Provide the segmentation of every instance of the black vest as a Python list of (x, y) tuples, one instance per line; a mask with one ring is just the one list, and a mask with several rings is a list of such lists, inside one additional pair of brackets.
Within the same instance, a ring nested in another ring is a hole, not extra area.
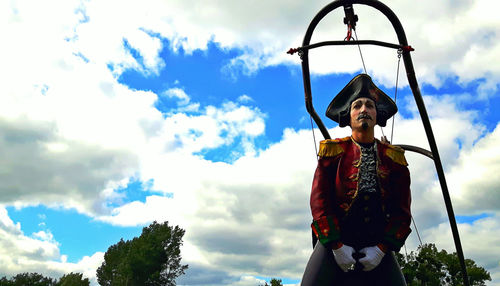
[(381, 242), (385, 226), (385, 221), (383, 213), (377, 174), (377, 161), (376, 148), (375, 144), (361, 144), (361, 152), (358, 188), (356, 196), (347, 213), (340, 222), (341, 236), (341, 241), (345, 244), (353, 247), (357, 250), (369, 246), (373, 246)]

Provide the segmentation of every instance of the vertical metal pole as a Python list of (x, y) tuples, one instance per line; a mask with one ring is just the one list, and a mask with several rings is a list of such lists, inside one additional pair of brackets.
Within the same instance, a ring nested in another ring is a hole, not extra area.
[(459, 261), (461, 265), (463, 278), (465, 286), (469, 286), (469, 282), (466, 267), (465, 260), (453, 208), (446, 181), (443, 168), (435, 139), (425, 105), (415, 78), (413, 67), (410, 56), (408, 51), (406, 58), (404, 54), (403, 55), (409, 79), (410, 83), (414, 96), (428, 140), (433, 157), (441, 188), (454, 240)]
[[(457, 253), (462, 270), (463, 281), (465, 286), (469, 286), (469, 281), (464, 256), (457, 225), (445, 177), (443, 168), (435, 139), (425, 105), (418, 86), (413, 65), (409, 51), (402, 52), (408, 80), (414, 96), (429, 143), (433, 157), (445, 204), (453, 236)], [(404, 30), (397, 16), (385, 5), (379, 1), (375, 0), (357, 0), (356, 2), (374, 7), (383, 13), (391, 22), (397, 34), (399, 42), (402, 46), (408, 46), (408, 44)]]

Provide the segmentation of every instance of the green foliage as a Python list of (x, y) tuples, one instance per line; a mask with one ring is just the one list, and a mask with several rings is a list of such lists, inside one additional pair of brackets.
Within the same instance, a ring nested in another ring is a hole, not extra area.
[(0, 286), (8, 286), (12, 285), (10, 281), (11, 280), (8, 280), (5, 276), (1, 278), (0, 281)]
[(120, 240), (117, 244), (110, 246), (104, 256), (104, 262), (97, 270), (97, 280), (100, 285), (114, 286), (117, 285), (176, 285), (175, 279), (184, 273), (189, 265), (181, 265), (181, 261), (180, 248), (185, 231), (177, 226), (173, 227), (169, 226), (167, 221), (160, 225), (156, 221), (144, 228), (140, 236), (128, 241)]
[(24, 273), (18, 274), (9, 279), (8, 280), (5, 276), (0, 279), (0, 286), (27, 286), (25, 285), (34, 286), (89, 286), (90, 282), (88, 278), (83, 278), (83, 275), (80, 273), (74, 273), (73, 272), (64, 275), (58, 280), (43, 276), (42, 274), (36, 273)]
[(129, 250), (131, 244), (129, 241), (125, 242), (122, 238), (117, 244), (110, 246), (104, 256), (104, 261), (102, 265), (98, 268), (96, 273), (98, 282), (101, 285), (126, 285), (125, 281), (126, 281), (129, 274), (129, 269), (127, 269), (127, 258)]
[(88, 278), (83, 278), (83, 275), (80, 273), (75, 273), (71, 272), (71, 273), (63, 275), (59, 280), (56, 285), (59, 286), (89, 286), (90, 282)]
[[(396, 254), (399, 263), (401, 267), (407, 283), (410, 286), (422, 285), (435, 286), (445, 285), (456, 286), (462, 285), (462, 273), (458, 257), (456, 253), (448, 253), (444, 250), (438, 251), (434, 244), (424, 244), (417, 249), (417, 253), (412, 252), (406, 256), (400, 254)], [(482, 267), (477, 266), (475, 262), (470, 259), (466, 259), (465, 262), (467, 269), (469, 280), (471, 286), (484, 286), (486, 281), (491, 281), (491, 275)]]
[(55, 286), (56, 281), (54, 279), (46, 277), (41, 274), (37, 273), (29, 273), (24, 273), (18, 274), (8, 280), (5, 276), (0, 281), (0, 286), (23, 286), (27, 285), (34, 286)]
[(282, 281), (281, 279), (272, 278), (270, 281), (270, 283), (269, 285), (266, 281), (265, 284), (264, 284), (258, 286), (283, 286)]
[(51, 279), (53, 278), (46, 277), (41, 274), (37, 273), (24, 273), (18, 274), (9, 279), (8, 280), (5, 276), (0, 279), (0, 286), (27, 286), (25, 285), (33, 286), (89, 286), (90, 282), (88, 278), (84, 279), (82, 273), (75, 273), (71, 272), (71, 273), (63, 275), (59, 280)]

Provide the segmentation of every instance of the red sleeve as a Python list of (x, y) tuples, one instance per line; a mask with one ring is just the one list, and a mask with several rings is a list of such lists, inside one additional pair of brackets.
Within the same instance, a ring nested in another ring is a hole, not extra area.
[(338, 159), (339, 155), (335, 157), (324, 157), (319, 159), (317, 168), (315, 172), (310, 199), (310, 203), (313, 219), (312, 228), (315, 234), (321, 243), (325, 245), (338, 242), (340, 241), (340, 233), (338, 220), (334, 212), (335, 196), (335, 179), (337, 168)]
[(396, 171), (392, 177), (391, 188), (392, 188), (388, 203), (386, 206), (389, 219), (384, 234), (383, 243), (389, 246), (390, 250), (398, 251), (404, 244), (406, 239), (410, 233), (411, 214), (410, 209), (411, 202), (410, 179), (408, 167), (399, 165), (395, 167)]

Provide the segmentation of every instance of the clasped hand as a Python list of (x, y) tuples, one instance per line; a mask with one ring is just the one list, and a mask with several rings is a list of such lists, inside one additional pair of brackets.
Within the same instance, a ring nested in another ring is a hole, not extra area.
[[(379, 265), (381, 261), (385, 254), (380, 248), (376, 246), (362, 248), (359, 252), (365, 255), (364, 257), (359, 259), (359, 262), (364, 266), (363, 271), (370, 271)], [(356, 260), (352, 257), (355, 251), (351, 246), (343, 245), (339, 248), (333, 250), (335, 260), (340, 268), (345, 272), (349, 270), (353, 270)]]

